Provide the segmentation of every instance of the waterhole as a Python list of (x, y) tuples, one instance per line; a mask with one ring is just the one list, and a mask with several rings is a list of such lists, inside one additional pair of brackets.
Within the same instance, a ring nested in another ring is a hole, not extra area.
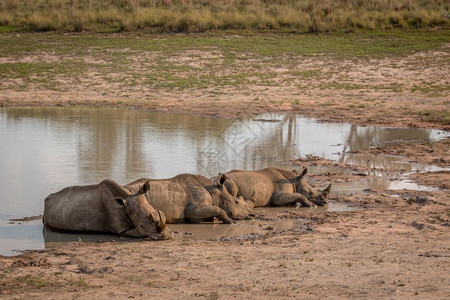
[[(205, 222), (198, 224), (168, 224), (169, 228), (172, 230), (174, 239), (181, 240), (224, 240), (241, 239), (243, 240), (271, 233), (275, 233), (292, 230), (308, 230), (307, 221), (301, 218), (289, 218), (284, 216), (294, 212), (301, 212), (306, 213), (310, 212), (347, 211), (358, 209), (347, 205), (330, 203), (328, 207), (309, 208), (299, 207), (281, 207), (255, 208), (256, 219), (252, 220), (241, 220), (236, 224), (226, 224), (209, 222)], [(43, 228), (41, 217), (37, 217), (30, 220), (21, 221), (23, 220), (10, 221), (7, 223), (0, 223), (0, 255), (16, 255), (22, 253), (23, 250), (37, 250), (56, 246), (62, 244), (73, 242), (106, 242), (110, 241), (125, 242), (141, 241), (139, 239), (135, 239), (104, 234), (64, 233), (55, 232)], [(266, 215), (272, 216), (268, 219)]]
[[(43, 239), (42, 223), (37, 221), (9, 224), (10, 219), (43, 214), (43, 201), (46, 196), (67, 186), (93, 184), (107, 178), (125, 184), (142, 177), (167, 178), (182, 173), (196, 173), (209, 177), (234, 169), (256, 170), (270, 166), (292, 168), (290, 160), (311, 155), (353, 164), (373, 163), (378, 168), (388, 168), (402, 163), (402, 173), (436, 168), (430, 166), (416, 165), (390, 157), (358, 157), (347, 152), (394, 143), (408, 143), (436, 141), (449, 135), (444, 131), (425, 129), (406, 129), (358, 126), (345, 123), (319, 123), (313, 119), (291, 114), (268, 114), (238, 119), (221, 119), (189, 115), (115, 109), (78, 108), (16, 108), (0, 109), (0, 237), (0, 254), (9, 255), (13, 249), (40, 249), (45, 246), (43, 241), (37, 246), (30, 242), (35, 237)], [(380, 190), (403, 188), (418, 188), (400, 178), (389, 178), (381, 173), (374, 182), (368, 181), (358, 186), (334, 185), (333, 190), (341, 192), (370, 188)], [(192, 225), (190, 231), (202, 232), (219, 226), (211, 224)], [(321, 172), (320, 168), (311, 168), (312, 172)]]

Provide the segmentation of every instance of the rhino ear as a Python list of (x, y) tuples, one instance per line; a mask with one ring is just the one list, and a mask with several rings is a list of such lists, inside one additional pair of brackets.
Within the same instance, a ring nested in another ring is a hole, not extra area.
[(217, 181), (220, 186), (224, 186), (223, 185), (227, 179), (227, 178), (226, 174), (222, 173), (219, 173), (219, 176)]
[(150, 185), (149, 181), (147, 181), (144, 183), (145, 184), (141, 186), (138, 192), (140, 194), (144, 194), (150, 189)]
[(308, 170), (307, 167), (304, 167), (302, 174), (303, 176), (307, 174)]
[(322, 191), (322, 193), (324, 196), (328, 196), (331, 191), (331, 184), (329, 184), (329, 186)]
[(301, 179), (306, 175), (308, 171), (307, 167), (304, 167), (304, 168), (301, 174), (296, 177), (296, 179), (300, 180)]

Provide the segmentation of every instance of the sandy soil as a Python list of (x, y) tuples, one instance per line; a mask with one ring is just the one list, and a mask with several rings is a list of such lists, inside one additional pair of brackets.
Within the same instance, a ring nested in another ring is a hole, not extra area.
[(449, 193), (440, 191), (431, 193), (400, 191), (395, 196), (382, 192), (372, 191), (364, 195), (334, 196), (332, 201), (349, 203), (364, 209), (350, 212), (282, 214), (274, 213), (257, 218), (306, 218), (309, 222), (297, 230), (262, 236), (251, 236), (222, 241), (173, 241), (153, 242), (149, 241), (93, 243), (74, 243), (41, 251), (33, 251), (17, 257), (1, 257), (1, 298), (24, 299), (110, 298), (219, 299), (240, 298), (265, 299), (298, 297), (310, 299), (337, 298), (389, 298), (446, 299), (450, 296), (449, 279)]
[[(450, 172), (443, 171), (436, 173), (416, 173), (409, 176), (413, 181), (442, 189), (428, 192), (406, 190), (386, 192), (369, 190), (362, 194), (340, 194), (332, 192), (331, 201), (357, 207), (355, 211), (318, 213), (314, 212), (285, 213), (273, 212), (256, 218), (307, 218), (307, 224), (295, 230), (258, 236), (246, 236), (229, 240), (187, 241), (178, 240), (155, 242), (143, 240), (121, 242), (120, 238), (112, 236), (113, 242), (84, 243), (78, 242), (39, 251), (32, 251), (16, 257), (0, 257), (0, 298), (11, 299), (127, 298), (198, 299), (218, 299), (241, 298), (251, 299), (298, 298), (312, 299), (335, 298), (353, 298), (450, 299), (450, 196), (449, 190)], [(426, 108), (436, 112), (449, 107), (448, 97), (420, 97), (415, 94), (405, 92), (391, 101), (384, 91), (374, 92), (369, 96), (379, 105), (357, 109), (348, 107), (353, 100), (337, 93), (333, 95), (334, 102), (330, 105), (316, 105), (330, 97), (313, 90), (308, 96), (297, 96), (298, 103), (270, 100), (255, 103), (254, 96), (243, 96), (237, 91), (223, 91), (224, 96), (211, 102), (208, 97), (198, 91), (181, 96), (188, 97), (182, 102), (177, 101), (180, 95), (161, 95), (157, 103), (148, 104), (137, 96), (133, 106), (143, 109), (213, 115), (223, 117), (238, 116), (243, 113), (259, 113), (271, 111), (292, 111), (326, 120), (345, 121), (368, 125), (428, 127), (448, 129), (448, 124), (419, 113)], [(101, 97), (75, 86), (72, 92), (60, 93), (49, 91), (5, 92), (1, 98), (2, 106), (31, 105), (67, 105), (71, 103), (93, 105), (121, 105), (122, 97)], [(398, 155), (411, 160), (450, 168), (449, 139), (438, 143), (395, 146), (365, 150), (376, 155)], [(361, 167), (356, 169), (354, 177), (340, 174), (320, 174), (309, 178), (316, 184), (323, 186), (328, 182), (362, 180), (357, 173), (367, 171)], [(351, 68), (353, 78), (383, 80), (383, 67), (370, 65)], [(281, 87), (265, 90), (263, 99), (288, 99), (291, 87)], [(303, 165), (325, 165), (334, 163), (329, 161), (311, 158), (296, 162)], [(402, 72), (389, 75), (405, 81), (412, 80), (413, 72)], [(426, 69), (423, 76), (435, 76), (432, 69)], [(343, 164), (342, 168), (354, 168)]]
[[(220, 117), (235, 117), (245, 114), (258, 114), (267, 112), (290, 111), (324, 121), (345, 122), (362, 125), (369, 125), (450, 129), (448, 86), (448, 56), (450, 44), (445, 44), (440, 51), (420, 52), (404, 57), (363, 60), (353, 59), (338, 59), (326, 56), (279, 57), (279, 61), (273, 59), (268, 62), (256, 61), (252, 58), (242, 60), (239, 65), (219, 64), (223, 69), (215, 70), (223, 75), (239, 74), (245, 77), (246, 70), (271, 74), (270, 79), (246, 78), (250, 83), (216, 86), (180, 88), (128, 84), (130, 74), (114, 73), (107, 74), (118, 82), (108, 80), (94, 72), (85, 72), (81, 78), (63, 77), (56, 82), (60, 89), (53, 90), (32, 81), (26, 84), (26, 89), (16, 89), (24, 82), (19, 78), (13, 78), (1, 83), (0, 107), (21, 106), (68, 106), (72, 105), (105, 106), (115, 106), (149, 110), (199, 114)], [(223, 61), (223, 54), (213, 51), (182, 52), (171, 58), (163, 57), (191, 71), (177, 71), (180, 77), (197, 77), (199, 70), (209, 72), (207, 60), (213, 58)], [(73, 57), (61, 56), (38, 52), (26, 57), (0, 58), (0, 62), (40, 62), (44, 60), (62, 62), (71, 59), (82, 60), (100, 65), (104, 63), (88, 53)], [(147, 72), (141, 56), (149, 56), (149, 60), (161, 59), (157, 54), (144, 52), (127, 58), (135, 63), (126, 64), (126, 73), (136, 70)]]

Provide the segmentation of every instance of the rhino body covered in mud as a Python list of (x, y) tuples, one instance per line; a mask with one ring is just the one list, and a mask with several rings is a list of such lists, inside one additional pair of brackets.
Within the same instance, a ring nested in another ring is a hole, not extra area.
[(217, 184), (202, 175), (184, 174), (179, 175), (168, 179), (140, 179), (124, 186), (132, 192), (139, 190), (142, 184), (148, 181), (150, 186), (149, 190), (145, 194), (149, 204), (157, 209), (161, 210), (166, 217), (168, 223), (196, 223), (216, 217), (226, 223), (235, 223), (234, 219), (250, 219), (254, 217), (253, 210), (254, 204), (253, 199), (245, 200), (241, 197), (237, 198), (230, 195), (223, 185), (227, 178), (225, 174), (218, 177)]
[(256, 171), (234, 170), (226, 173), (226, 179), (223, 184), (230, 193), (232, 195), (236, 197), (242, 196), (245, 200), (253, 196), (255, 203), (255, 207), (268, 206), (284, 206), (299, 203), (303, 206), (311, 207), (318, 206), (325, 206), (328, 202), (328, 196), (331, 190), (331, 184), (321, 192), (310, 186), (304, 177), (307, 172), (307, 167), (300, 173), (295, 170), (288, 170), (276, 168), (268, 168)]
[(58, 232), (102, 232), (118, 234), (125, 236), (149, 238), (156, 240), (169, 239), (173, 236), (167, 227), (164, 214), (149, 205), (144, 194), (148, 191), (149, 185), (144, 183), (136, 193), (132, 193), (112, 180), (103, 180), (100, 184), (85, 186), (70, 186), (50, 195), (45, 199), (43, 221), (45, 227)]

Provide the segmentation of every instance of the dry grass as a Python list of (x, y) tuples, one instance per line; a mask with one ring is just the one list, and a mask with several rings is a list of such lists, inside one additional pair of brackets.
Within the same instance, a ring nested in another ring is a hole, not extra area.
[(440, 27), (447, 27), (450, 23), (450, 3), (444, 0), (296, 0), (158, 0), (0, 0), (0, 31), (24, 30), (29, 31), (47, 31), (58, 30), (75, 32), (80, 31), (106, 32), (111, 31), (189, 32), (199, 32), (223, 30), (265, 30), (311, 32), (345, 31), (359, 29), (382, 29), (401, 28), (410, 29)]

